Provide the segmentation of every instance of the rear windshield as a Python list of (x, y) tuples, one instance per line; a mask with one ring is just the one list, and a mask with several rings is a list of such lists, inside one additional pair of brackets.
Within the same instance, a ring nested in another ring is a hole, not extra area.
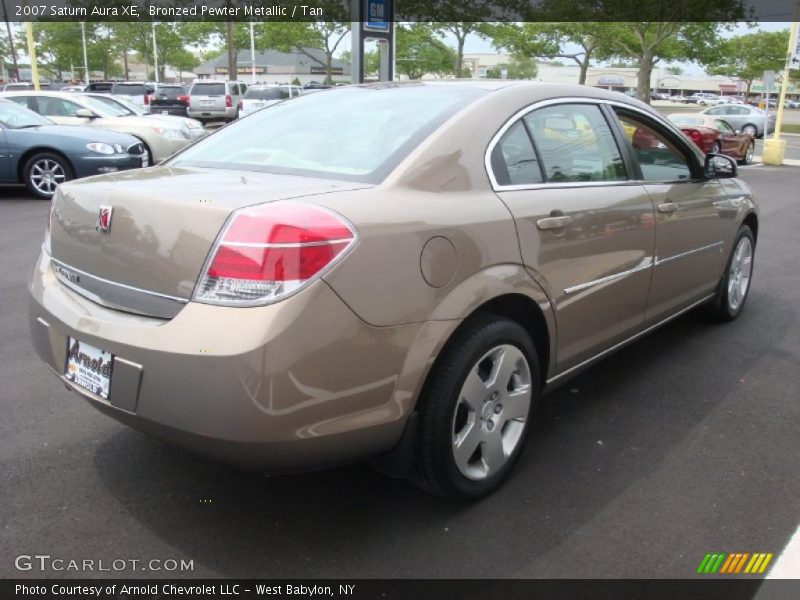
[(181, 86), (160, 86), (156, 93), (156, 97), (160, 99), (168, 99), (172, 100), (177, 99), (177, 97), (186, 94)]
[(219, 130), (207, 140), (198, 142), (168, 162), (173, 165), (233, 169), (335, 178), (368, 183), (379, 183), (406, 155), (460, 108), (486, 93), (479, 88), (443, 85), (402, 85), (382, 87), (344, 88), (301, 96), (289, 102), (283, 102)]
[(114, 86), (114, 94), (134, 96), (144, 95), (147, 93), (152, 93), (152, 88), (148, 89), (144, 84), (118, 84)]
[(200, 83), (194, 85), (191, 90), (190, 95), (225, 95), (225, 83)]
[(249, 87), (243, 97), (246, 99), (269, 100), (285, 99), (291, 97), (288, 88), (257, 88)]
[(114, 84), (109, 82), (110, 83), (91, 83), (87, 86), (86, 91), (97, 92), (107, 92), (112, 90)]

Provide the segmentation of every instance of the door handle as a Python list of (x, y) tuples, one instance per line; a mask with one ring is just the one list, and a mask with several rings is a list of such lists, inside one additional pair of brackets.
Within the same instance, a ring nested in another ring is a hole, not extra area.
[(678, 210), (679, 206), (677, 203), (671, 202), (664, 202), (666, 203), (661, 203), (657, 205), (657, 210), (662, 213), (670, 214)]
[(562, 229), (572, 222), (573, 218), (567, 214), (563, 216), (556, 216), (540, 219), (537, 222), (538, 229), (543, 230), (549, 230)]

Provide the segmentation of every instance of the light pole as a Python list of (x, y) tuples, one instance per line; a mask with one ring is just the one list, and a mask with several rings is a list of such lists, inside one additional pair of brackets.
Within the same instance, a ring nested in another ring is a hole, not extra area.
[(152, 22), (152, 31), (153, 53), (154, 61), (155, 77), (155, 81), (157, 85), (159, 82), (159, 70), (158, 63), (157, 48), (156, 31), (155, 22)]
[(31, 77), (35, 91), (40, 91), (40, 86), (38, 73), (38, 69), (32, 23), (29, 20), (25, 25), (28, 49), (28, 54), (30, 59)]
[(88, 86), (90, 82), (90, 78), (89, 74), (87, 53), (86, 38), (85, 26), (85, 22), (81, 22), (82, 47), (83, 51), (84, 73), (85, 84)]
[(254, 22), (250, 20), (250, 39), (251, 61), (251, 84), (256, 84), (256, 69), (255, 52), (254, 29)]

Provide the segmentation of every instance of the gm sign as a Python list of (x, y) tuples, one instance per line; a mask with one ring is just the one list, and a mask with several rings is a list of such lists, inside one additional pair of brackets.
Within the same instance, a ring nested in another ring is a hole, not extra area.
[(390, 30), (389, 11), (389, 0), (365, 0), (365, 20), (362, 29), (374, 31), (388, 32)]

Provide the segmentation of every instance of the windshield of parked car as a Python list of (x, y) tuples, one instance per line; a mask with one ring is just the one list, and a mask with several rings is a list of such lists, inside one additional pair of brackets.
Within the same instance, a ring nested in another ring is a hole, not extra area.
[(677, 124), (686, 125), (695, 125), (700, 126), (704, 125), (705, 121), (703, 118), (698, 117), (694, 117), (686, 115), (679, 115), (675, 116), (670, 116), (669, 119), (673, 122)]
[(379, 87), (343, 88), (299, 97), (292, 101), (275, 104), (217, 132), (206, 141), (199, 142), (170, 161), (172, 165), (236, 169), (327, 177), (377, 183), (415, 147), (457, 110), (486, 92), (480, 89), (464, 86), (438, 85), (400, 85)]
[(94, 101), (102, 104), (112, 110), (121, 110), (130, 115), (141, 114), (141, 113), (134, 109), (134, 105), (122, 99), (118, 99), (110, 96), (101, 96), (90, 96)]
[(275, 100), (289, 98), (290, 94), (289, 88), (272, 87), (268, 88), (259, 88), (249, 87), (244, 94), (244, 99), (267, 100)]
[(130, 111), (124, 107), (112, 101), (108, 102), (106, 98), (101, 98), (97, 96), (87, 96), (85, 95), (80, 98), (86, 106), (101, 116), (108, 117), (116, 117), (130, 115)]
[(0, 121), (6, 128), (13, 129), (19, 129), (54, 124), (53, 121), (15, 103), (6, 100), (0, 101)]

